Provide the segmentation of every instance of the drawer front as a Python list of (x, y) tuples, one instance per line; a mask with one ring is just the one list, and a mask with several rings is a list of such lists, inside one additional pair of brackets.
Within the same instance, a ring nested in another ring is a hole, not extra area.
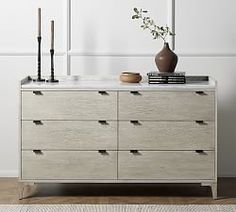
[(109, 151), (106, 153), (100, 153), (97, 151), (42, 151), (42, 153), (35, 153), (31, 151), (22, 151), (22, 178), (26, 180), (34, 179), (35, 180), (52, 180), (50, 179), (59, 180), (82, 179), (117, 179), (117, 152), (113, 151)]
[(64, 150), (96, 150), (100, 149), (111, 150), (117, 150), (117, 121), (39, 121), (22, 121), (22, 148), (25, 149)]
[(202, 180), (214, 179), (214, 152), (210, 151), (206, 151), (201, 154), (197, 153), (194, 151), (190, 152), (184, 151), (185, 152), (177, 151), (164, 152), (152, 151), (140, 151), (137, 153), (131, 153), (128, 151), (120, 151), (118, 157), (118, 178), (121, 179), (156, 179), (163, 180), (161, 179), (172, 180), (187, 180), (204, 179)]
[(214, 92), (207, 92), (201, 93), (197, 92), (163, 92), (149, 92), (119, 92), (119, 119), (122, 120), (214, 120), (215, 112), (215, 103)]
[(152, 121), (140, 121), (136, 122), (124, 121), (119, 121), (119, 149), (122, 150), (138, 149), (141, 150), (197, 150), (201, 149), (206, 150), (214, 150), (215, 146), (215, 140), (214, 129), (215, 125), (214, 122), (166, 122), (162, 121), (158, 122)]
[(67, 91), (63, 92), (59, 91), (44, 91), (40, 92), (26, 91), (22, 93), (22, 119), (31, 120), (40, 119), (38, 120), (47, 119), (58, 119), (81, 120), (117, 120), (117, 92), (103, 92), (87, 91), (89, 92), (81, 91)]

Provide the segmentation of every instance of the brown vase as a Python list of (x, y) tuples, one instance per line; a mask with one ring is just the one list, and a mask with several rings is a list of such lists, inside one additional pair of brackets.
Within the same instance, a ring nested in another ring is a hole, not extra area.
[(163, 49), (156, 55), (155, 59), (156, 65), (159, 71), (161, 72), (165, 72), (172, 73), (174, 72), (178, 61), (178, 57), (170, 48), (168, 43), (166, 42), (164, 45)]

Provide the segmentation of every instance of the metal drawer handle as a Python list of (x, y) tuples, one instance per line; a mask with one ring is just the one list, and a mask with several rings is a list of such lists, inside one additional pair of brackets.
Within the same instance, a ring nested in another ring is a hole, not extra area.
[(99, 120), (98, 122), (102, 125), (109, 125), (109, 123), (105, 120)]
[(98, 150), (98, 152), (102, 155), (108, 155), (108, 152), (105, 150)]
[(196, 91), (195, 93), (198, 95), (202, 96), (206, 96), (207, 94), (203, 91)]
[(130, 91), (130, 93), (136, 96), (140, 96), (142, 94), (138, 91)]
[(44, 153), (40, 150), (33, 150), (33, 152), (37, 155), (42, 155)]
[(40, 120), (35, 120), (32, 122), (36, 125), (43, 125), (42, 121)]
[(104, 91), (98, 91), (99, 94), (104, 95), (109, 95), (108, 92)]
[(207, 154), (203, 151), (205, 150), (196, 150), (195, 152), (199, 154), (205, 154), (203, 155)]
[(140, 154), (138, 150), (130, 150), (130, 153), (135, 154)]
[(44, 94), (40, 91), (33, 91), (34, 96), (35, 95), (39, 95), (37, 96), (42, 95)]
[(134, 125), (141, 125), (141, 123), (137, 120), (131, 120), (130, 123), (132, 123)]
[(207, 125), (207, 123), (202, 120), (196, 120), (195, 122), (200, 125)]

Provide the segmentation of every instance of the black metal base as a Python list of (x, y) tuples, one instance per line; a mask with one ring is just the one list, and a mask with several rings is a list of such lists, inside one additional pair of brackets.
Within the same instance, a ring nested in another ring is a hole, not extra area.
[(45, 82), (47, 80), (43, 79), (33, 79), (33, 82)]
[(53, 79), (50, 79), (46, 80), (46, 82), (51, 83), (58, 83), (59, 81), (60, 80)]
[(46, 80), (46, 82), (51, 83), (58, 83), (59, 81), (60, 80), (56, 80), (54, 74), (54, 49), (50, 49), (51, 61), (51, 74), (50, 79)]
[(45, 82), (45, 79), (42, 79), (41, 76), (41, 43), (42, 37), (40, 36), (37, 37), (38, 43), (38, 65), (37, 69), (38, 69), (37, 79), (33, 79), (34, 82)]

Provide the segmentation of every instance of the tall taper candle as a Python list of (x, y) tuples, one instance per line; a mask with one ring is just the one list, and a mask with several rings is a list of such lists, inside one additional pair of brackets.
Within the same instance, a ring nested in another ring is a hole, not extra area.
[(51, 24), (51, 49), (54, 49), (54, 22), (52, 19)]
[(38, 36), (41, 37), (41, 8), (38, 8)]

